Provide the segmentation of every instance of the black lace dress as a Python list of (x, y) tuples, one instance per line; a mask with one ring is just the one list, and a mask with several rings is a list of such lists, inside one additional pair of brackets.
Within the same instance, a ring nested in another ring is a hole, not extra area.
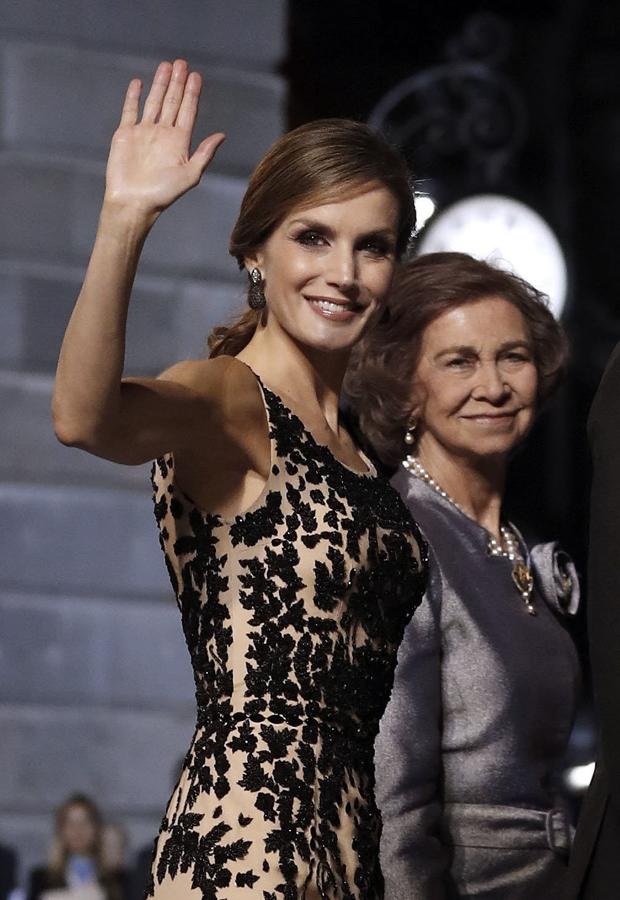
[(195, 677), (198, 710), (197, 725), (180, 780), (171, 797), (155, 848), (149, 896), (164, 898), (262, 898), (266, 900), (382, 897), (382, 880), (378, 860), (380, 817), (374, 802), (373, 742), (391, 689), (397, 651), (405, 626), (422, 596), (426, 566), (422, 538), (399, 496), (370, 466), (367, 475), (349, 469), (318, 443), (275, 393), (261, 386), (270, 428), (271, 474), (261, 495), (246, 513), (228, 519), (199, 510), (174, 484), (174, 459), (169, 455), (156, 461), (153, 470), (155, 511), (167, 567), (177, 597)]

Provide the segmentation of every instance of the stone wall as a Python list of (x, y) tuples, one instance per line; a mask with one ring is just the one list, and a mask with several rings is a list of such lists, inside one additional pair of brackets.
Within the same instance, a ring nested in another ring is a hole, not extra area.
[(0, 841), (18, 848), (24, 872), (46, 854), (53, 808), (75, 789), (92, 793), (110, 817), (128, 825), (134, 849), (153, 837), (170, 789), (173, 768), (189, 743), (193, 727), (193, 688), (188, 657), (157, 542), (150, 502), (148, 467), (120, 468), (57, 444), (52, 432), (49, 409), (53, 373), (62, 334), (79, 287), (96, 227), (108, 144), (127, 82), (135, 75), (148, 79), (159, 57), (187, 56), (207, 81), (196, 135), (223, 129), (228, 137), (204, 182), (158, 221), (145, 250), (130, 315), (127, 373), (155, 373), (179, 358), (201, 355), (209, 328), (228, 317), (242, 301), (242, 281), (225, 247), (248, 174), (261, 153), (281, 133), (284, 85), (274, 71), (283, 51), (285, 0), (193, 0), (128, 3), (117, 0), (4, 0), (0, 28), (0, 460)]

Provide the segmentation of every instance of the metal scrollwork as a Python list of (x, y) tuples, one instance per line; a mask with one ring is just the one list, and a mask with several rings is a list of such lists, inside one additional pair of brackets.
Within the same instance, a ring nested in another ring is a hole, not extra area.
[(374, 108), (369, 118), (370, 125), (384, 133), (414, 162), (417, 171), (425, 171), (429, 162), (431, 168), (457, 161), (490, 188), (497, 183), (524, 141), (527, 125), (526, 109), (521, 96), (509, 79), (494, 68), (506, 55), (510, 39), (508, 27), (499, 17), (488, 14), (473, 17), (466, 25), (462, 34), (447, 45), (447, 62), (410, 76), (389, 90)]

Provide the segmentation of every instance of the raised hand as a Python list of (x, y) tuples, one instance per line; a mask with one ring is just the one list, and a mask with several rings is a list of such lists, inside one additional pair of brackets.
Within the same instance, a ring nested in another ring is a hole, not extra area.
[(162, 62), (156, 72), (139, 122), (139, 103), (142, 83), (136, 78), (129, 84), (119, 126), (113, 137), (107, 168), (105, 199), (107, 203), (132, 208), (148, 216), (155, 216), (200, 181), (202, 175), (224, 138), (223, 134), (215, 133), (204, 139), (190, 157), (190, 147), (201, 88), (201, 76), (196, 72), (189, 72), (187, 62), (177, 59), (174, 63)]

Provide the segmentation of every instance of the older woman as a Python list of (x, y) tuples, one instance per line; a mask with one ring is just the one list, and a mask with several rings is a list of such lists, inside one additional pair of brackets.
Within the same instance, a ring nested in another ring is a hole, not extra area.
[(462, 254), (443, 253), (419, 257), (403, 267), (392, 292), (389, 315), (366, 337), (348, 375), (348, 392), (358, 407), (363, 430), (387, 463), (401, 463), (392, 481), (420, 523), (431, 548), (431, 569), (427, 600), (409, 626), (401, 650), (394, 689), (377, 744), (377, 790), (385, 824), (381, 848), (387, 898), (483, 897), (487, 900), (560, 900), (570, 840), (570, 826), (552, 791), (554, 769), (564, 751), (572, 725), (579, 680), (577, 655), (561, 619), (576, 608), (578, 588), (572, 563), (551, 543), (530, 547), (501, 510), (510, 452), (526, 437), (542, 404), (558, 382), (567, 352), (564, 335), (536, 290), (518, 278)]

